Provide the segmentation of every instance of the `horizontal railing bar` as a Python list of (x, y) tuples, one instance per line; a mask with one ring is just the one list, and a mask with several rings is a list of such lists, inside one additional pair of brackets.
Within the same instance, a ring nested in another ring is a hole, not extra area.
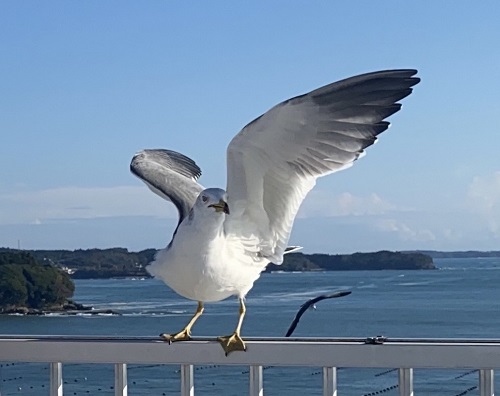
[[(155, 336), (90, 336), (84, 335), (80, 336), (76, 335), (4, 335), (0, 334), (0, 340), (47, 340), (70, 341), (108, 341), (125, 342), (148, 341), (155, 342), (162, 341), (159, 337)], [(500, 344), (500, 339), (484, 338), (392, 338), (386, 337), (382, 343), (390, 343), (441, 344)], [(245, 341), (262, 342), (310, 342), (314, 343), (318, 342), (357, 343), (365, 343), (367, 339), (376, 337), (343, 337), (339, 338), (321, 337), (248, 337), (244, 336)], [(216, 341), (218, 337), (201, 336), (199, 337), (193, 336), (190, 341), (183, 341), (183, 343), (200, 341), (204, 342), (209, 341)]]
[(105, 363), (140, 364), (215, 364), (222, 365), (340, 367), (403, 368), (459, 368), (490, 369), (500, 367), (500, 344), (496, 342), (466, 342), (462, 340), (458, 342), (428, 340), (416, 342), (387, 342), (375, 345), (357, 341), (338, 341), (302, 339), (259, 339), (246, 338), (247, 352), (235, 352), (226, 357), (219, 343), (211, 338), (205, 342), (199, 339), (187, 342), (176, 342), (170, 345), (154, 337), (64, 337), (0, 336), (0, 356), (2, 361), (17, 362)]

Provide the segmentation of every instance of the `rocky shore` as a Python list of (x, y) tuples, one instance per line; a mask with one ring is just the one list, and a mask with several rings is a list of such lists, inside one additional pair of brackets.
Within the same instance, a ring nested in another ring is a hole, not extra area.
[(101, 309), (97, 310), (90, 306), (86, 306), (72, 301), (69, 301), (62, 305), (53, 306), (42, 308), (32, 308), (23, 306), (21, 307), (12, 307), (1, 309), (0, 314), (9, 315), (18, 315), (41, 316), (52, 314), (71, 315), (77, 315), (83, 313), (93, 315), (120, 315), (120, 313), (109, 309)]

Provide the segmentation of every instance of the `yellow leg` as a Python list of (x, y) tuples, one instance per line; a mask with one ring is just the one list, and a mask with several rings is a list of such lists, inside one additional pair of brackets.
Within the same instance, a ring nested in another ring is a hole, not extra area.
[(236, 351), (246, 351), (246, 347), (244, 342), (240, 336), (241, 327), (242, 325), (246, 310), (245, 305), (243, 299), (239, 299), (240, 306), (238, 323), (235, 330), (233, 334), (229, 336), (218, 337), (217, 339), (220, 343), (225, 352), (226, 356), (231, 352)]
[(197, 320), (202, 314), (204, 310), (203, 303), (199, 300), (197, 309), (194, 315), (184, 329), (177, 333), (171, 335), (166, 333), (160, 334), (160, 337), (170, 343), (177, 341), (186, 341), (191, 339), (190, 334), (191, 336), (191, 329), (194, 324)]

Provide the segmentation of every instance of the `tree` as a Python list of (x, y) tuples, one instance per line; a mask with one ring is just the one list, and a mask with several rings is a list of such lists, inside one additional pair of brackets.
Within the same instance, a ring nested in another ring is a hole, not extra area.
[(64, 304), (74, 293), (74, 284), (67, 274), (49, 264), (40, 264), (31, 254), (24, 252), (8, 251), (6, 252), (0, 252), (0, 308), (24, 307), (41, 309)]
[(21, 266), (14, 264), (5, 264), (0, 266), (0, 307), (19, 306), (23, 306), (26, 304), (28, 297), (28, 291), (25, 279), (23, 275)]

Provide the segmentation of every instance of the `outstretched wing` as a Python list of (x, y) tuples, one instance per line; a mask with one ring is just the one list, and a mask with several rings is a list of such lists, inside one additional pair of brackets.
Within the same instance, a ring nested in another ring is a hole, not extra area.
[(360, 75), (327, 85), (309, 93), (286, 101), (276, 106), (246, 126), (232, 140), (227, 149), (227, 164), (228, 170), (227, 191), (231, 216), (227, 216), (225, 227), (227, 233), (240, 234), (241, 238), (260, 239), (260, 255), (277, 264), (281, 263), (295, 217), (302, 201), (315, 184), (317, 178), (349, 167), (362, 154), (364, 149), (376, 142), (376, 136), (388, 128), (389, 123), (383, 120), (398, 111), (402, 107), (397, 102), (410, 94), (413, 86), (419, 82), (419, 78), (413, 77), (417, 70), (389, 70)]
[(138, 177), (154, 192), (163, 198), (170, 201), (177, 207), (179, 214), (179, 224), (189, 213), (203, 187), (195, 181), (201, 176), (201, 170), (192, 159), (174, 151), (162, 149), (149, 149), (141, 151), (134, 155), (130, 165), (131, 172)]

